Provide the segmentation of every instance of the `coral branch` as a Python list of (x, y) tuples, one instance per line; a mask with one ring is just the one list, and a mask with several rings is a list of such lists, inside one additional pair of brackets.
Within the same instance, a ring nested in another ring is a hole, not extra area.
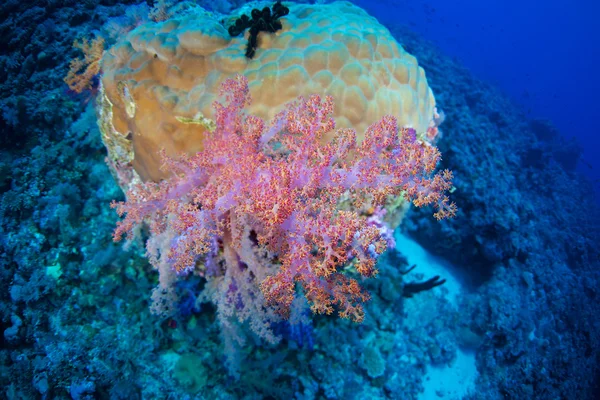
[[(113, 203), (120, 215), (127, 214), (115, 230), (115, 241), (145, 220), (155, 234), (171, 231), (173, 239), (167, 257), (176, 272), (181, 273), (195, 269), (210, 279), (223, 275), (228, 277), (217, 304), (229, 304), (236, 299), (240, 303), (230, 309), (247, 318), (250, 305), (260, 321), (252, 325), (264, 327), (265, 316), (259, 310), (268, 306), (282, 317), (289, 317), (293, 301), (302, 291), (314, 312), (330, 314), (337, 309), (339, 316), (359, 322), (365, 317), (362, 304), (370, 298), (354, 277), (373, 277), (377, 272), (375, 263), (390, 241), (381, 228), (353, 209), (341, 209), (339, 199), (347, 195), (357, 207), (368, 201), (377, 209), (383, 207), (388, 196), (403, 196), (418, 206), (431, 205), (437, 208), (436, 218), (445, 218), (454, 215), (455, 207), (444, 194), (451, 186), (452, 173), (448, 172), (433, 174), (440, 155), (436, 148), (417, 139), (415, 131), (398, 127), (395, 117), (387, 116), (369, 128), (362, 143), (357, 143), (354, 130), (339, 130), (330, 142), (324, 143), (325, 135), (335, 128), (332, 98), (315, 95), (292, 102), (267, 125), (261, 119), (242, 113), (250, 98), (246, 77), (226, 80), (222, 87), (225, 103), (215, 102), (216, 128), (205, 141), (204, 150), (190, 157), (176, 160), (163, 156), (164, 169), (172, 173), (171, 178), (157, 184), (150, 183), (136, 187), (127, 194), (127, 203)], [(253, 292), (259, 286), (265, 298), (240, 294)], [(207, 269), (219, 256), (221, 268)], [(221, 249), (215, 250), (214, 243), (221, 243)], [(252, 274), (239, 274), (248, 269)]]
[(92, 84), (94, 77), (98, 75), (100, 71), (100, 61), (104, 52), (104, 39), (101, 37), (93, 39), (91, 43), (85, 38), (80, 42), (75, 41), (73, 46), (81, 50), (84, 54), (84, 59), (78, 58), (71, 60), (69, 71), (64, 80), (70, 89), (77, 93), (79, 93), (92, 88)]

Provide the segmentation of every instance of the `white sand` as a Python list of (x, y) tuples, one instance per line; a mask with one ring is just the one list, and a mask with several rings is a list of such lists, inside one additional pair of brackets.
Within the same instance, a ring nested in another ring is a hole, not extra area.
[[(456, 358), (452, 365), (429, 365), (424, 380), (424, 392), (420, 394), (419, 400), (458, 400), (464, 397), (474, 385), (477, 375), (475, 352), (458, 349)], [(438, 275), (447, 282), (441, 287), (447, 289), (446, 296), (450, 302), (455, 306), (457, 298), (464, 289), (456, 269), (444, 260), (430, 254), (416, 242), (403, 234), (397, 229), (395, 235), (397, 247), (403, 255), (407, 258), (409, 265), (418, 265), (411, 274), (419, 273), (424, 275), (425, 279)], [(441, 294), (445, 292), (440, 288), (434, 290)]]

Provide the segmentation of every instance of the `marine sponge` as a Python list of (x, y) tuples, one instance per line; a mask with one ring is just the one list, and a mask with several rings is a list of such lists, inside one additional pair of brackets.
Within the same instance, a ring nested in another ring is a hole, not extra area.
[[(253, 102), (247, 111), (269, 121), (290, 101), (309, 94), (331, 95), (337, 105), (333, 115), (339, 128), (353, 128), (358, 132), (365, 132), (367, 127), (385, 115), (396, 115), (400, 126), (415, 128), (419, 135), (425, 134), (433, 117), (435, 101), (422, 68), (418, 66), (416, 58), (409, 54), (394, 40), (389, 31), (363, 10), (347, 2), (314, 5), (289, 4), (289, 14), (280, 18), (282, 28), (274, 33), (258, 32), (257, 49), (253, 59), (244, 56), (249, 34), (248, 30), (242, 37), (231, 37), (226, 28), (242, 14), (253, 8), (261, 8), (271, 3), (258, 2), (239, 9), (225, 22), (199, 7), (188, 7), (165, 22), (149, 22), (134, 29), (106, 52), (103, 61), (102, 92), (105, 99), (98, 103), (109, 108), (100, 113), (107, 121), (101, 121), (105, 143), (122, 143), (124, 137), (131, 141), (132, 156), (125, 159), (118, 158), (123, 152), (109, 150), (112, 165), (126, 165), (133, 157), (132, 165), (142, 180), (159, 180), (165, 176), (160, 169), (159, 151), (164, 148), (167, 155), (194, 154), (203, 148), (203, 139), (211, 129), (212, 104), (218, 97), (219, 86), (226, 79), (241, 73), (247, 77)], [(105, 140), (112, 135), (121, 135), (118, 139)]]

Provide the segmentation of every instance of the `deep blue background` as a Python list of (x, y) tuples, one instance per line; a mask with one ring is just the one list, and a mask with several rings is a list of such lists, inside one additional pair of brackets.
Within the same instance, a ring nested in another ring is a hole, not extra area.
[(521, 105), (531, 118), (549, 118), (566, 137), (576, 136), (584, 149), (584, 161), (579, 167), (594, 179), (600, 179), (600, 161), (598, 119), (600, 104), (598, 97), (600, 90), (600, 34), (598, 18), (600, 14), (600, 0), (452, 0), (351, 0), (378, 18), (384, 24), (393, 22), (406, 24), (429, 40), (436, 43), (446, 54), (457, 58), (480, 78), (492, 82)]

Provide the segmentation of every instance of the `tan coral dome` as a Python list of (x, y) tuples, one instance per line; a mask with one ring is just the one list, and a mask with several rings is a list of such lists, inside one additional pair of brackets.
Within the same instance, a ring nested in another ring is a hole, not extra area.
[[(223, 25), (219, 20), (199, 8), (192, 8), (162, 23), (147, 23), (133, 30), (107, 51), (104, 57), (102, 82), (105, 96), (101, 107), (112, 107), (112, 112), (105, 110), (103, 115), (112, 119), (112, 129), (103, 131), (104, 137), (115, 135), (130, 137), (133, 143), (133, 166), (142, 179), (160, 180), (158, 151), (163, 148), (171, 155), (196, 152), (202, 149), (202, 141), (213, 114), (212, 104), (218, 97), (218, 89), (223, 80), (236, 74), (248, 76), (253, 101), (248, 112), (269, 120), (288, 102), (301, 95), (317, 94), (334, 96), (337, 127), (353, 127), (361, 135), (370, 124), (387, 114), (395, 115), (403, 126), (411, 126), (424, 134), (433, 116), (435, 102), (424, 73), (413, 56), (404, 51), (387, 30), (363, 10), (347, 2), (338, 2), (330, 4), (309, 5), (284, 3), (290, 10), (289, 15), (281, 18), (283, 29), (274, 34), (259, 32), (257, 51), (253, 60), (244, 56), (249, 33), (232, 38), (226, 30), (238, 13)], [(250, 8), (242, 11), (249, 14)]]

